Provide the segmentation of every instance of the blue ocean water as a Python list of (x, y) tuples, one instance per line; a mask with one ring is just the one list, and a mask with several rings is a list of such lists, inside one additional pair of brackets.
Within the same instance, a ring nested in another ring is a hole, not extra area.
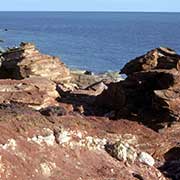
[[(97, 12), (19, 12), (0, 12), (0, 38), (6, 41), (0, 44), (0, 46), (6, 47), (9, 46), (17, 46), (22, 41), (28, 41), (36, 43), (38, 48), (43, 52), (51, 55), (60, 56), (62, 60), (71, 68), (76, 68), (85, 69), (97, 72), (101, 72), (109, 70), (118, 70), (123, 67), (124, 64), (133, 58), (140, 55), (153, 48), (161, 46), (167, 46), (173, 48), (179, 52), (180, 50), (180, 13), (141, 13)], [(4, 31), (4, 29), (8, 29), (8, 31)]]

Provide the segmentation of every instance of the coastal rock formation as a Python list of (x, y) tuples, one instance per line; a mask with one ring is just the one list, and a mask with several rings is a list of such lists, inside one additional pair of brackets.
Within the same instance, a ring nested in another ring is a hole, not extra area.
[[(132, 180), (142, 179), (153, 180), (166, 180), (166, 179), (156, 166), (150, 166), (138, 161), (128, 165), (124, 161), (119, 161), (109, 155), (104, 149), (107, 142), (115, 141), (118, 139), (123, 139), (123, 141), (128, 142), (133, 141), (137, 143), (139, 149), (148, 153), (153, 154), (155, 150), (161, 149), (163, 144), (167, 146), (169, 142), (157, 133), (134, 122), (123, 120), (114, 122), (104, 118), (76, 116), (56, 117), (52, 115), (49, 119), (46, 118), (36, 111), (20, 106), (13, 105), (15, 106), (7, 106), (2, 109), (0, 105), (0, 126), (1, 130), (0, 145), (0, 175), (1, 179), (14, 179), (15, 176), (18, 179), (64, 179), (73, 180), (77, 179), (90, 180), (114, 179), (123, 180), (127, 179)], [(55, 122), (51, 120), (55, 118)], [(158, 159), (154, 157), (156, 161)]]
[(86, 89), (90, 86), (97, 83), (102, 82), (107, 84), (111, 82), (117, 82), (123, 80), (123, 79), (119, 74), (118, 72), (107, 72), (103, 74), (87, 74), (87, 72), (86, 71), (74, 70), (75, 71), (71, 71), (71, 78), (72, 76), (71, 82), (76, 84), (82, 89)]
[(158, 69), (162, 69), (166, 70), (176, 68), (174, 69), (180, 70), (180, 61), (179, 63), (180, 56), (173, 50), (169, 48), (159, 47), (161, 48), (157, 48), (148, 52), (144, 55), (136, 58), (125, 65), (123, 69), (122, 69), (120, 73), (123, 74), (130, 75), (136, 72), (146, 71)]
[(1, 60), (0, 77), (1, 79), (6, 78), (16, 79), (20, 79), (32, 77), (45, 77), (57, 83), (61, 83), (65, 81), (65, 82), (70, 80), (70, 72), (68, 68), (64, 65), (64, 63), (59, 60), (59, 58), (47, 55), (41, 54), (36, 48), (34, 44), (30, 43), (22, 43), (21, 42), (20, 47), (14, 48), (9, 49), (1, 55)]
[(5, 80), (0, 80), (0, 104), (3, 103), (9, 104), (10, 103), (20, 103), (26, 105), (27, 105), (36, 109), (44, 108), (45, 107), (55, 105), (57, 104), (56, 99), (59, 95), (57, 91), (56, 90), (56, 84), (49, 80), (45, 78), (37, 77), (33, 77), (35, 78), (29, 78), (21, 80), (11, 80), (7, 79)]
[[(179, 170), (180, 159), (179, 152), (180, 133), (179, 129), (180, 125), (179, 119), (180, 115), (180, 83), (179, 64), (180, 56), (170, 49), (166, 48), (159, 48), (151, 51), (146, 54), (128, 63), (120, 72), (127, 74), (127, 78), (123, 81), (117, 73), (94, 75), (89, 73), (83, 73), (71, 72), (72, 79), (68, 83), (69, 75), (69, 70), (59, 60), (50, 56), (40, 54), (35, 48), (34, 44), (23, 44), (18, 48), (11, 49), (5, 52), (0, 56), (1, 62), (0, 78), (6, 78), (0, 80), (0, 128), (1, 132), (0, 141), (0, 179), (43, 179), (92, 180), (127, 180), (179, 180), (180, 175)], [(167, 127), (160, 129), (160, 127)]]
[(121, 71), (121, 73), (125, 73), (127, 77), (124, 81), (117, 83), (112, 83), (108, 86), (108, 90), (104, 90), (102, 94), (97, 97), (96, 104), (105, 107), (110, 110), (116, 110), (116, 118), (121, 117), (127, 117), (141, 121), (147, 125), (156, 127), (163, 123), (170, 123), (175, 120), (178, 121), (180, 118), (180, 68), (179, 69), (180, 61), (180, 55), (177, 54), (172, 50), (168, 48), (157, 48), (138, 58), (129, 62), (125, 66)]

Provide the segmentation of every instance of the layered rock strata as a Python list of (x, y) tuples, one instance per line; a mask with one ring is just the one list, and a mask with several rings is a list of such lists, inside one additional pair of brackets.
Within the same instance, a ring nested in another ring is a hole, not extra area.
[(61, 62), (59, 58), (52, 56), (41, 54), (36, 48), (34, 44), (30, 43), (22, 43), (21, 42), (20, 47), (15, 48), (11, 48), (5, 52), (1, 55), (1, 59), (0, 78), (23, 79), (23, 78), (36, 77), (45, 77), (57, 83), (61, 83), (65, 81), (69, 81), (70, 79), (70, 72), (63, 62)]
[(49, 80), (45, 78), (37, 77), (33, 77), (35, 78), (29, 78), (21, 80), (12, 80), (8, 79), (4, 80), (0, 80), (0, 104), (4, 103), (6, 104), (15, 103), (19, 103), (38, 109), (44, 108), (49, 106), (56, 105), (57, 103), (56, 98), (60, 96), (56, 90), (56, 84)]
[(179, 69), (180, 61), (180, 55), (176, 54), (176, 52), (168, 48), (158, 48), (151, 51), (144, 55), (133, 60), (126, 64), (124, 68), (120, 72), (127, 75), (126, 80), (118, 83), (111, 83), (108, 88), (108, 90), (104, 90), (102, 94), (97, 97), (96, 103), (100, 105), (116, 111), (116, 118), (124, 116), (127, 117), (133, 116), (141, 121), (145, 122), (147, 124), (155, 124), (161, 122), (170, 122), (175, 120), (178, 121), (180, 117), (180, 67)]

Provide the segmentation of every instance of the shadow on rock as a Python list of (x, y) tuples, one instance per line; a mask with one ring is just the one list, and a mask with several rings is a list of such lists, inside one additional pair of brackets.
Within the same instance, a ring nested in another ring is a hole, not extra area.
[(67, 114), (67, 112), (64, 107), (56, 106), (49, 106), (49, 107), (41, 109), (40, 112), (42, 115), (49, 116), (62, 116)]
[(94, 104), (93, 104), (95, 100), (96, 97), (91, 95), (80, 93), (72, 92), (69, 91), (65, 92), (59, 91), (59, 92), (61, 96), (61, 98), (57, 99), (60, 103), (64, 103), (72, 105), (75, 112), (79, 112), (78, 113), (86, 115), (87, 116), (96, 114), (95, 113)]
[(165, 162), (163, 166), (159, 168), (162, 173), (167, 177), (173, 180), (179, 180), (180, 178), (180, 147), (175, 147), (171, 149), (164, 155), (165, 161)]
[(170, 126), (173, 121), (178, 121), (180, 118), (180, 108), (179, 104), (180, 100), (179, 96), (180, 88), (180, 55), (176, 54), (176, 52), (168, 48), (158, 48), (151, 51), (146, 54), (131, 61), (125, 65), (125, 67), (120, 71), (128, 76), (124, 81), (116, 83), (110, 83), (107, 90), (105, 90), (97, 97), (95, 102), (96, 106), (104, 108), (109, 109), (109, 111), (115, 111), (114, 119), (118, 119), (125, 118), (131, 120), (135, 120), (155, 130), (165, 127)]

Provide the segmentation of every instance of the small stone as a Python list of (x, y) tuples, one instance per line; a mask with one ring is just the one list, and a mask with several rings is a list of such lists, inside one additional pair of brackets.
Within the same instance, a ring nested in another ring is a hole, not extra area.
[(61, 128), (59, 132), (56, 136), (56, 142), (58, 142), (58, 144), (64, 144), (69, 143), (71, 139), (71, 136), (70, 132), (67, 131), (62, 128)]
[(153, 157), (149, 154), (145, 152), (141, 152), (139, 155), (139, 158), (138, 158), (140, 162), (141, 162), (147, 165), (152, 166), (155, 164), (155, 161)]
[(107, 149), (107, 150), (112, 156), (121, 161), (129, 163), (134, 163), (135, 159), (136, 161), (137, 155), (136, 149), (133, 148), (133, 146), (131, 146), (126, 142), (122, 140), (120, 140), (115, 143), (116, 144), (110, 145), (112, 146)]

